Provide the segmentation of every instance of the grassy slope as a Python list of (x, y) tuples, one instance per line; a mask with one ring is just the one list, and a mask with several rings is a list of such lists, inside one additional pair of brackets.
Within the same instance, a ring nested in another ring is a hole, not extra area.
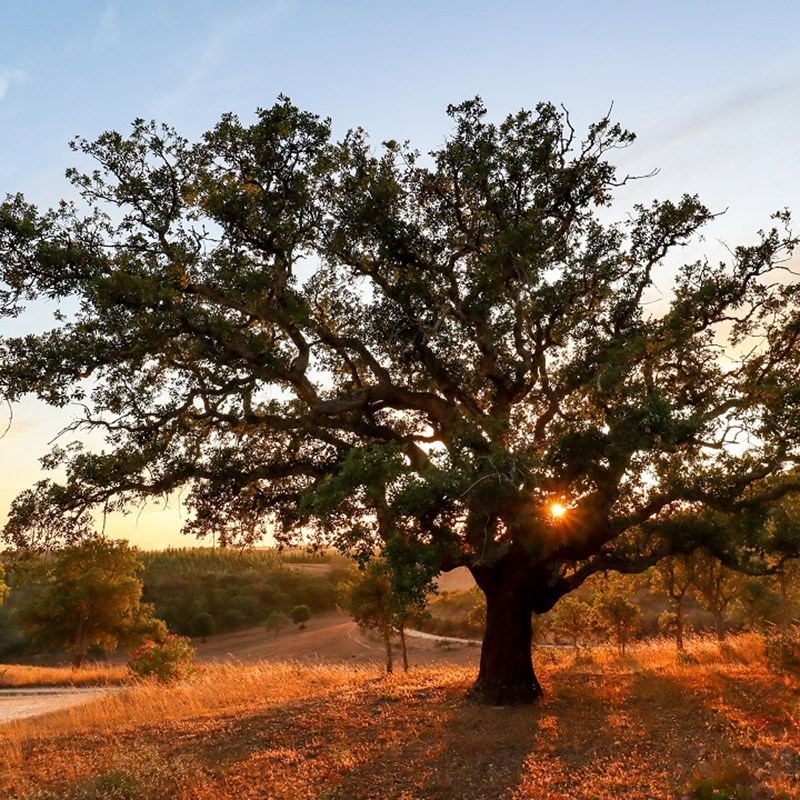
[(752, 798), (800, 798), (800, 683), (766, 671), (754, 637), (736, 639), (721, 657), (715, 644), (697, 642), (693, 645), (698, 664), (678, 667), (669, 648), (641, 644), (625, 663), (601, 649), (591, 661), (576, 664), (568, 652), (538, 660), (546, 697), (537, 707), (490, 709), (464, 699), (475, 666), (443, 665), (419, 668), (408, 675), (380, 678), (373, 667), (285, 664), (209, 665), (197, 679), (168, 689), (146, 684), (36, 722), (21, 722), (0, 730), (0, 796), (42, 800), (94, 798), (228, 800), (252, 798), (354, 800), (358, 798), (431, 799), (529, 798), (539, 800), (637, 800), (681, 797), (686, 782), (706, 773), (723, 782), (748, 788)]

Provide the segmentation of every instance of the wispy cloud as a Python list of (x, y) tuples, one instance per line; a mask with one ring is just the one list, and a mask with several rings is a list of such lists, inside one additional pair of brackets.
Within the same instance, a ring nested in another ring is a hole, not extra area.
[(23, 71), (19, 70), (0, 70), (0, 99), (2, 99), (8, 92), (12, 85), (24, 83), (29, 79), (29, 75)]
[(116, 5), (115, 3), (111, 3), (103, 10), (92, 36), (92, 47), (97, 51), (102, 51), (108, 48), (114, 44), (119, 40), (120, 36)]

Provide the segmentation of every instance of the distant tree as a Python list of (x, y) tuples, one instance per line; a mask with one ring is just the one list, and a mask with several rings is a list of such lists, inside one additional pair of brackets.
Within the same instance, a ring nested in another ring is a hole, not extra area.
[(393, 607), (391, 595), (391, 579), (385, 564), (377, 561), (372, 561), (365, 566), (357, 578), (340, 586), (342, 604), (362, 630), (373, 630), (380, 636), (385, 648), (385, 668), (387, 673), (393, 673), (393, 657), (391, 639), (395, 629)]
[(408, 659), (405, 638), (405, 628), (410, 622), (420, 619), (425, 613), (425, 600), (414, 592), (406, 593), (399, 589), (395, 581), (396, 575), (385, 558), (374, 558), (363, 566), (357, 577), (340, 587), (342, 605), (347, 609), (360, 628), (377, 632), (384, 644), (386, 659), (385, 665), (387, 674), (393, 672), (392, 637), (396, 635), (400, 638), (404, 670), (408, 671)]
[(694, 557), (694, 570), (693, 581), (698, 602), (714, 616), (717, 637), (720, 642), (724, 641), (727, 635), (725, 616), (727, 608), (744, 592), (745, 580), (741, 574), (725, 566), (718, 558), (706, 551), (699, 551)]
[(693, 587), (694, 570), (693, 559), (689, 556), (673, 556), (666, 558), (659, 562), (653, 572), (653, 583), (655, 587), (666, 593), (672, 606), (671, 617), (663, 616), (663, 625), (659, 617), (659, 625), (664, 633), (674, 636), (677, 650), (682, 652), (685, 646), (684, 637), (686, 626), (684, 618), (684, 600)]
[(775, 577), (781, 606), (780, 619), (781, 624), (785, 626), (792, 622), (796, 623), (796, 617), (800, 609), (800, 559), (795, 558), (783, 560), (780, 564)]
[(609, 580), (603, 588), (594, 598), (594, 607), (598, 617), (617, 645), (620, 655), (625, 655), (627, 644), (639, 629), (641, 616), (641, 608), (630, 600), (630, 592), (625, 583), (619, 580)]
[(8, 596), (10, 590), (6, 583), (4, 582), (5, 572), (2, 564), (0, 564), (0, 606), (4, 603)]
[(483, 633), (486, 625), (486, 602), (485, 597), (479, 590), (471, 593), (476, 597), (473, 604), (468, 613), (467, 620), (467, 624), (470, 629), (477, 633)]
[(192, 635), (201, 637), (201, 641), (205, 643), (208, 637), (214, 633), (216, 627), (214, 618), (209, 612), (202, 612), (194, 617), (191, 622)]
[(165, 624), (153, 616), (153, 606), (141, 602), (142, 584), (136, 575), (141, 566), (133, 549), (124, 541), (91, 540), (81, 544), (68, 547), (55, 553), (49, 566), (46, 581), (17, 612), (22, 628), (33, 641), (47, 647), (62, 647), (73, 654), (75, 668), (81, 667), (90, 646), (98, 646), (105, 652), (112, 652), (119, 646), (132, 646), (147, 638), (160, 639), (168, 633)]
[(744, 577), (740, 592), (729, 608), (729, 616), (738, 626), (751, 630), (762, 630), (768, 627), (783, 624), (785, 619), (784, 611), (780, 593), (780, 575), (774, 575), (767, 577)]
[(685, 636), (689, 634), (693, 629), (691, 623), (682, 616), (680, 618), (675, 610), (668, 610), (660, 614), (657, 620), (658, 628), (663, 635), (673, 638), (676, 642), (676, 648), (680, 654), (685, 651)]
[(574, 596), (566, 596), (560, 599), (550, 614), (550, 628), (558, 636), (565, 636), (572, 642), (573, 648), (577, 651), (580, 642), (586, 641), (598, 624), (597, 614), (592, 606)]
[(296, 625), (298, 625), (300, 630), (305, 629), (305, 623), (309, 621), (311, 617), (311, 609), (306, 605), (297, 605), (290, 610), (289, 615), (292, 621)]
[(278, 634), (291, 623), (290, 617), (284, 612), (273, 610), (268, 615), (265, 621), (265, 626), (268, 631), (273, 633), (277, 637)]

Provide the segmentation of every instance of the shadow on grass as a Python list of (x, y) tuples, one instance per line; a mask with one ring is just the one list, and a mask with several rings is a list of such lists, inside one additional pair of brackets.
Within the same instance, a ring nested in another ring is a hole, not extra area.
[[(779, 771), (794, 767), (799, 735), (791, 717), (797, 707), (796, 688), (770, 684), (770, 675), (698, 668), (635, 671), (628, 662), (619, 666), (563, 665), (543, 669), (544, 698), (538, 705), (514, 708), (488, 708), (465, 698), (473, 670), (415, 672), (392, 680), (370, 679), (302, 700), (246, 709), (129, 730), (123, 735), (126, 750), (153, 749), (165, 763), (182, 763), (191, 780), (181, 794), (163, 794), (163, 798), (191, 796), (195, 800), (240, 800), (270, 797), (274, 800), (546, 800), (608, 800), (619, 798), (670, 800), (685, 795), (690, 780), (743, 774), (753, 800), (800, 797), (800, 778)], [(162, 800), (153, 791), (147, 800)]]

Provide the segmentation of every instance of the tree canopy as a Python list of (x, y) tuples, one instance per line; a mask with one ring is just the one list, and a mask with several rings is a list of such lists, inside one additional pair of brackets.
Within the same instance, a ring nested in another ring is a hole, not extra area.
[(161, 638), (168, 632), (164, 623), (154, 618), (152, 605), (141, 603), (142, 585), (135, 572), (141, 568), (134, 551), (125, 543), (94, 539), (60, 550), (49, 562), (38, 566), (46, 568), (46, 580), (39, 590), (17, 612), (24, 630), (36, 642), (51, 648), (64, 648), (73, 653), (75, 668), (81, 667), (90, 647), (97, 646), (107, 653), (113, 652), (120, 645), (135, 645), (148, 637)]
[[(113, 131), (73, 145), (95, 168), (68, 173), (88, 209), (70, 203), (42, 212), (17, 194), (0, 206), (0, 304), (6, 314), (18, 313), (29, 298), (63, 303), (63, 314), (52, 332), (1, 341), (0, 388), (12, 402), (30, 391), (53, 405), (81, 404), (85, 415), (72, 426), (77, 442), (55, 447), (44, 465), (66, 471), (63, 482), (43, 482), (16, 499), (4, 537), (20, 546), (81, 534), (92, 508), (117, 509), (151, 496), (185, 489), (187, 532), (242, 543), (274, 531), (279, 540), (311, 530), (342, 548), (367, 554), (398, 537), (413, 558), (438, 570), (467, 566), (487, 596), (487, 630), (476, 691), (490, 702), (524, 702), (539, 694), (529, 654), (530, 612), (543, 612), (598, 570), (641, 570), (665, 555), (704, 546), (728, 563), (757, 567), (772, 549), (796, 550), (796, 537), (774, 538), (762, 512), (767, 503), (799, 488), (800, 412), (798, 285), (788, 263), (796, 244), (785, 210), (752, 243), (731, 248), (726, 262), (677, 261), (715, 215), (692, 195), (635, 206), (621, 222), (607, 222), (613, 196), (629, 179), (618, 176), (611, 157), (635, 138), (606, 116), (579, 137), (566, 113), (548, 102), (491, 123), (479, 98), (449, 108), (453, 130), (442, 146), (425, 156), (393, 140), (374, 148), (360, 129), (334, 141), (329, 124), (282, 98), (247, 125), (231, 114), (193, 145), (165, 126), (138, 120), (127, 137)], [(88, 429), (104, 433), (106, 448), (90, 452), (79, 441)], [(666, 293), (651, 305), (655, 285)]]

